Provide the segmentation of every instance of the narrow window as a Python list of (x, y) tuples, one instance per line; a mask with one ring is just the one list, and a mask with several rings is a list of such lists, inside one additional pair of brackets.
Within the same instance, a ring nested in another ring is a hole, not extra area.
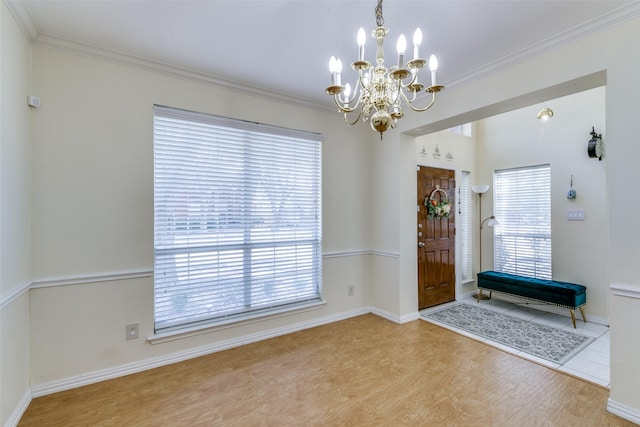
[(154, 311), (156, 332), (214, 322), (228, 321), (256, 314), (297, 307), (320, 300), (321, 266), (321, 135), (163, 107), (154, 106)]
[(551, 233), (550, 165), (528, 167), (496, 171), (494, 175), (494, 183), (495, 193), (494, 210), (496, 218), (499, 223), (495, 230), (495, 270), (520, 275), (544, 279), (552, 279)]
[(472, 262), (471, 258), (472, 254), (471, 249), (472, 245), (470, 201), (470, 175), (468, 171), (462, 171), (461, 176), (460, 183), (458, 187), (458, 206), (457, 229), (458, 227), (461, 242), (460, 246), (461, 250), (461, 277), (463, 283), (472, 280)]

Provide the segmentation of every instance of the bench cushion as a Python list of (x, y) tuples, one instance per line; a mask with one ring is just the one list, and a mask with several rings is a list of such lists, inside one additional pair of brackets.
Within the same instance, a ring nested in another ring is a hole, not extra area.
[(478, 273), (478, 287), (516, 295), (574, 309), (586, 304), (586, 286), (570, 283), (539, 279), (515, 275), (507, 273), (492, 271), (486, 271)]

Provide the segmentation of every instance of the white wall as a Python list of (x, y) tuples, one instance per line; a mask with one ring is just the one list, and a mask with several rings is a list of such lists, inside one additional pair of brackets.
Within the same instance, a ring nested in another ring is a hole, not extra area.
[[(171, 354), (186, 354), (251, 335), (256, 336), (278, 328), (282, 330), (297, 324), (316, 322), (366, 307), (369, 248), (369, 179), (370, 152), (365, 138), (359, 138), (357, 129), (347, 127), (336, 114), (231, 92), (210, 86), (42, 47), (34, 47), (33, 89), (42, 97), (42, 106), (34, 118), (33, 189), (33, 278), (37, 287), (31, 290), (32, 318), (32, 379), (35, 389), (42, 393), (85, 375), (99, 376), (101, 372), (121, 366), (136, 366), (147, 361), (151, 364)], [(222, 330), (153, 346), (143, 339), (126, 341), (124, 332), (126, 323), (139, 322), (141, 338), (153, 333), (153, 287), (150, 275), (153, 265), (153, 156), (152, 109), (153, 103), (321, 133), (326, 137), (322, 145), (323, 167), (323, 243), (324, 248), (323, 294), (327, 304), (320, 309)], [(92, 275), (148, 271), (147, 276), (105, 281), (91, 280)], [(347, 297), (347, 285), (355, 285), (356, 296)]]
[[(587, 315), (596, 316), (606, 323), (609, 317), (608, 300), (609, 293), (608, 256), (609, 252), (607, 188), (606, 183), (606, 158), (601, 161), (587, 157), (587, 147), (592, 126), (606, 137), (605, 120), (605, 88), (601, 87), (488, 118), (477, 123), (479, 173), (482, 181), (493, 184), (493, 172), (497, 170), (544, 164), (551, 164), (552, 244), (552, 275), (555, 280), (584, 284), (587, 288)], [(486, 230), (483, 242), (483, 263), (487, 269), (493, 265), (493, 248), (492, 229)], [(550, 107), (556, 114), (545, 124), (537, 120), (537, 112), (546, 106)], [(568, 209), (582, 209), (585, 213), (585, 221), (567, 221)], [(483, 211), (489, 215), (493, 210), (492, 190), (483, 199)], [(566, 197), (572, 174), (577, 197), (571, 200)]]
[(29, 332), (29, 296), (25, 291), (29, 281), (30, 247), (30, 204), (31, 112), (26, 102), (27, 96), (31, 94), (31, 46), (4, 3), (0, 2), (0, 97), (0, 254), (0, 424), (4, 425), (9, 420), (15, 418), (16, 408), (21, 412), (28, 400), (29, 386)]
[[(640, 348), (637, 330), (637, 314), (640, 309), (640, 280), (637, 273), (637, 263), (640, 258), (640, 224), (634, 213), (640, 211), (640, 199), (633, 197), (633, 187), (640, 176), (640, 144), (636, 144), (640, 130), (640, 122), (637, 117), (640, 106), (640, 81), (637, 77), (640, 71), (640, 18), (634, 18), (616, 26), (563, 46), (526, 62), (463, 86), (448, 89), (440, 96), (435, 108), (422, 115), (409, 115), (403, 119), (399, 130), (412, 135), (431, 132), (464, 122), (477, 120), (534, 103), (606, 84), (606, 124), (607, 156), (606, 178), (609, 209), (608, 233), (611, 244), (607, 259), (609, 267), (611, 342), (611, 397), (609, 408), (640, 422)], [(407, 193), (399, 197), (408, 199), (415, 191), (415, 184), (408, 178), (393, 190)], [(401, 234), (413, 235), (414, 227), (396, 215), (395, 221)], [(399, 258), (415, 258), (413, 245), (407, 244), (399, 249)], [(411, 168), (415, 158), (390, 165)], [(407, 281), (396, 286), (408, 290), (416, 285)], [(460, 118), (460, 122), (451, 121), (452, 116)], [(395, 171), (383, 171), (390, 175)]]
[[(79, 284), (36, 288), (31, 291), (31, 328), (25, 326), (28, 301), (25, 293), (2, 308), (2, 422), (16, 406), (28, 385), (28, 362), (7, 358), (7, 342), (23, 354), (29, 350), (23, 339), (32, 331), (32, 384), (43, 387), (125, 365), (131, 366), (174, 353), (186, 354), (225, 340), (321, 319), (360, 308), (369, 303), (400, 317), (416, 311), (415, 250), (415, 139), (417, 128), (424, 125), (425, 133), (526, 105), (526, 99), (556, 98), (545, 89), (571, 91), (571, 81), (606, 69), (607, 180), (610, 210), (609, 233), (612, 244), (608, 257), (611, 304), (612, 344), (611, 407), (640, 418), (640, 341), (635, 328), (640, 302), (640, 283), (635, 265), (640, 257), (640, 224), (632, 213), (640, 210), (640, 200), (629, 196), (638, 174), (640, 124), (636, 116), (640, 108), (640, 54), (640, 19), (632, 20), (466, 86), (447, 89), (427, 114), (409, 114), (381, 141), (365, 128), (346, 128), (338, 115), (230, 92), (207, 85), (43, 48), (34, 48), (33, 92), (44, 100), (41, 109), (29, 114), (10, 103), (15, 91), (28, 90), (30, 50), (3, 4), (2, 10), (2, 183), (8, 175), (28, 176), (28, 153), (13, 154), (9, 161), (21, 170), (6, 168), (6, 120), (22, 124), (27, 114), (33, 115), (32, 276), (41, 286), (59, 283), (52, 279), (80, 275)], [(147, 277), (84, 284), (81, 280), (93, 274), (152, 269), (152, 186), (151, 106), (154, 102), (168, 105), (323, 133), (323, 219), (325, 256), (323, 273), (327, 306), (320, 310), (153, 346), (142, 340), (124, 341), (124, 324), (139, 321), (142, 337), (151, 333), (151, 279)], [(0, 257), (1, 296), (31, 279), (23, 272), (29, 258), (21, 256), (12, 273), (5, 273), (5, 247)], [(25, 211), (25, 191), (6, 200), (4, 190), (0, 198), (3, 246), (8, 202), (19, 211)], [(18, 139), (28, 141), (31, 137), (28, 126), (19, 125)], [(356, 297), (346, 298), (346, 284), (358, 285)], [(22, 254), (29, 249), (29, 238), (15, 241)], [(28, 232), (29, 219), (22, 218), (12, 225)], [(443, 124), (451, 117), (463, 117), (459, 123)], [(371, 248), (377, 253), (371, 257), (358, 251)], [(11, 336), (4, 326), (11, 321)]]

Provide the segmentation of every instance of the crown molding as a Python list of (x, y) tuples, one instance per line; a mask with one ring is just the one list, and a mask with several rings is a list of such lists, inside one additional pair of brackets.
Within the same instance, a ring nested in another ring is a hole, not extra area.
[(256, 96), (295, 106), (302, 106), (330, 111), (334, 110), (324, 105), (319, 105), (317, 102), (290, 94), (274, 91), (247, 83), (224, 78), (207, 73), (163, 62), (152, 60), (139, 56), (132, 55), (122, 52), (98, 47), (60, 38), (41, 32), (36, 39), (31, 43), (36, 46), (59, 50), (108, 62), (175, 78), (215, 87), (236, 93), (251, 96)]
[[(318, 103), (317, 101), (271, 90), (198, 71), (185, 68), (124, 53), (75, 42), (42, 33), (32, 16), (26, 3), (22, 0), (3, 0), (24, 32), (34, 45), (70, 52), (114, 63), (211, 86), (250, 96), (258, 96), (295, 106), (302, 106), (327, 111), (334, 111), (334, 107)], [(445, 83), (449, 89), (469, 83), (496, 73), (552, 50), (612, 27), (627, 20), (640, 16), (640, 2), (635, 1), (622, 6), (592, 20), (569, 29), (568, 30), (449, 80)]]
[(4, 0), (5, 4), (23, 32), (32, 43), (38, 36), (40, 32), (38, 27), (26, 3), (22, 0), (13, 0), (15, 1)]
[(636, 1), (625, 5), (613, 10), (608, 13), (569, 29), (552, 37), (546, 39), (497, 60), (491, 62), (481, 67), (456, 77), (445, 83), (448, 89), (463, 85), (486, 77), (548, 52), (592, 35), (634, 18), (640, 16), (640, 2)]

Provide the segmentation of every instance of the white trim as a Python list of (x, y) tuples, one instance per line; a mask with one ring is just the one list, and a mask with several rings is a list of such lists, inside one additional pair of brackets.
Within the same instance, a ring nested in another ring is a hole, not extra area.
[(326, 301), (315, 301), (306, 305), (293, 308), (282, 308), (276, 311), (259, 314), (252, 314), (239, 318), (235, 318), (221, 322), (196, 326), (188, 328), (179, 329), (151, 335), (146, 340), (152, 344), (156, 344), (173, 341), (199, 335), (253, 323), (262, 322), (268, 320), (320, 309), (326, 307)]
[(99, 273), (83, 275), (66, 276), (55, 278), (49, 278), (34, 280), (31, 284), (32, 289), (82, 284), (113, 281), (149, 277), (153, 277), (153, 270), (145, 269), (141, 269), (139, 270), (133, 270), (110, 272)]
[(353, 256), (368, 255), (384, 256), (385, 257), (397, 258), (400, 256), (399, 252), (395, 252), (374, 250), (350, 250), (352, 251), (331, 252), (327, 252), (323, 254), (323, 258), (332, 258)]
[(29, 9), (24, 1), (5, 1), (4, 2), (17, 23), (27, 38), (31, 41), (36, 39), (40, 31), (35, 22)]
[[(34, 289), (92, 283), (151, 277), (153, 276), (153, 269), (136, 269), (134, 270), (129, 270), (97, 273), (80, 275), (75, 275), (37, 279), (30, 282), (26, 282), (17, 287), (6, 295), (3, 295), (0, 301), (0, 310), (31, 289)], [(350, 251), (330, 252), (322, 254), (325, 259), (355, 256), (370, 255), (384, 256), (395, 258), (399, 258), (399, 253), (395, 252), (388, 252), (369, 250), (348, 250)]]
[(2, 299), (0, 301), (0, 310), (4, 309), (7, 306), (20, 297), (25, 293), (29, 291), (32, 282), (25, 282), (12, 290), (6, 295), (2, 295)]
[[(24, 1), (5, 1), (6, 5), (23, 31), (30, 40), (35, 45), (72, 52), (78, 54), (174, 77), (219, 87), (248, 95), (259, 95), (281, 101), (293, 105), (300, 105), (328, 111), (334, 106), (320, 104), (316, 101), (302, 98), (218, 77), (208, 74), (138, 57), (120, 52), (108, 50), (55, 37), (41, 32)], [(554, 36), (452, 79), (447, 82), (447, 87), (451, 89), (482, 78), (513, 66), (552, 50), (599, 32), (640, 15), (640, 2), (633, 2), (565, 31), (559, 35)]]
[(370, 313), (369, 307), (362, 308), (277, 328), (262, 332), (243, 336), (191, 349), (127, 364), (53, 381), (33, 386), (31, 391), (34, 398), (95, 383), (136, 373), (206, 355), (252, 343), (335, 322)]
[(91, 283), (123, 280), (149, 277), (153, 277), (153, 270), (145, 269), (133, 270), (110, 272), (99, 273), (83, 275), (66, 276), (54, 278), (50, 278), (38, 279), (30, 282), (26, 282), (18, 286), (6, 295), (2, 295), (0, 302), (0, 310), (3, 309), (25, 293), (31, 289), (35, 289), (53, 287)]
[(600, 16), (590, 21), (566, 30), (560, 34), (534, 44), (462, 75), (447, 81), (447, 88), (451, 89), (489, 76), (543, 54), (592, 35), (640, 15), (640, 2), (632, 2)]
[(417, 320), (421, 317), (419, 312), (410, 313), (405, 315), (398, 315), (389, 312), (380, 308), (371, 306), (369, 308), (370, 312), (380, 317), (382, 317), (388, 320), (398, 324), (402, 324)]
[(635, 408), (630, 407), (623, 404), (615, 401), (609, 398), (607, 404), (607, 411), (629, 421), (640, 425), (640, 410)]
[(323, 258), (327, 259), (330, 258), (348, 257), (352, 256), (356, 256), (367, 255), (371, 254), (371, 250), (348, 250), (350, 251), (328, 252), (323, 253)]
[(408, 323), (414, 321), (419, 320), (420, 318), (420, 313), (418, 312), (414, 312), (400, 316), (400, 324)]
[[(587, 322), (588, 322), (608, 327), (610, 327), (610, 321), (609, 317), (605, 317), (592, 315), (587, 312), (585, 312), (585, 314), (587, 318)], [(567, 316), (565, 311), (563, 315)], [(584, 306), (587, 307), (588, 310), (588, 306)]]
[(331, 106), (319, 104), (315, 101), (253, 85), (249, 83), (236, 81), (217, 76), (204, 72), (177, 66), (172, 64), (148, 59), (122, 52), (102, 48), (61, 38), (41, 32), (32, 42), (34, 45), (51, 49), (64, 51), (79, 55), (167, 76), (175, 78), (216, 87), (233, 92), (251, 96), (258, 96), (294, 106), (304, 106), (318, 110), (333, 111)]
[(393, 252), (374, 250), (372, 250), (368, 252), (372, 255), (394, 258), (399, 258), (401, 253), (397, 252)]
[[(37, 279), (31, 282), (27, 282), (20, 286), (4, 297), (0, 307), (3, 307), (30, 289), (33, 289), (81, 284), (113, 281), (140, 278), (149, 277), (153, 277), (153, 269), (138, 269), (134, 270), (130, 270), (107, 272), (79, 275), (75, 275)], [(332, 252), (324, 253), (322, 258), (334, 258), (367, 255), (373, 254), (394, 257), (398, 257), (399, 253), (382, 252), (367, 250), (349, 250), (351, 251)]]
[(478, 290), (476, 289), (472, 289), (472, 290), (464, 292), (461, 292), (456, 295), (456, 301), (459, 301), (471, 298), (473, 295), (477, 294)]
[(18, 425), (18, 424), (32, 400), (31, 390), (26, 390), (16, 406), (10, 415), (4, 426), (5, 427), (14, 427)]
[(619, 284), (611, 283), (610, 288), (613, 294), (617, 296), (629, 297), (630, 298), (640, 299), (640, 287), (630, 285), (626, 284)]
[(374, 314), (378, 316), (386, 319), (395, 323), (396, 323), (400, 324), (401, 322), (400, 316), (397, 315), (386, 311), (382, 309), (375, 307), (371, 306), (373, 307), (369, 307), (370, 311)]

